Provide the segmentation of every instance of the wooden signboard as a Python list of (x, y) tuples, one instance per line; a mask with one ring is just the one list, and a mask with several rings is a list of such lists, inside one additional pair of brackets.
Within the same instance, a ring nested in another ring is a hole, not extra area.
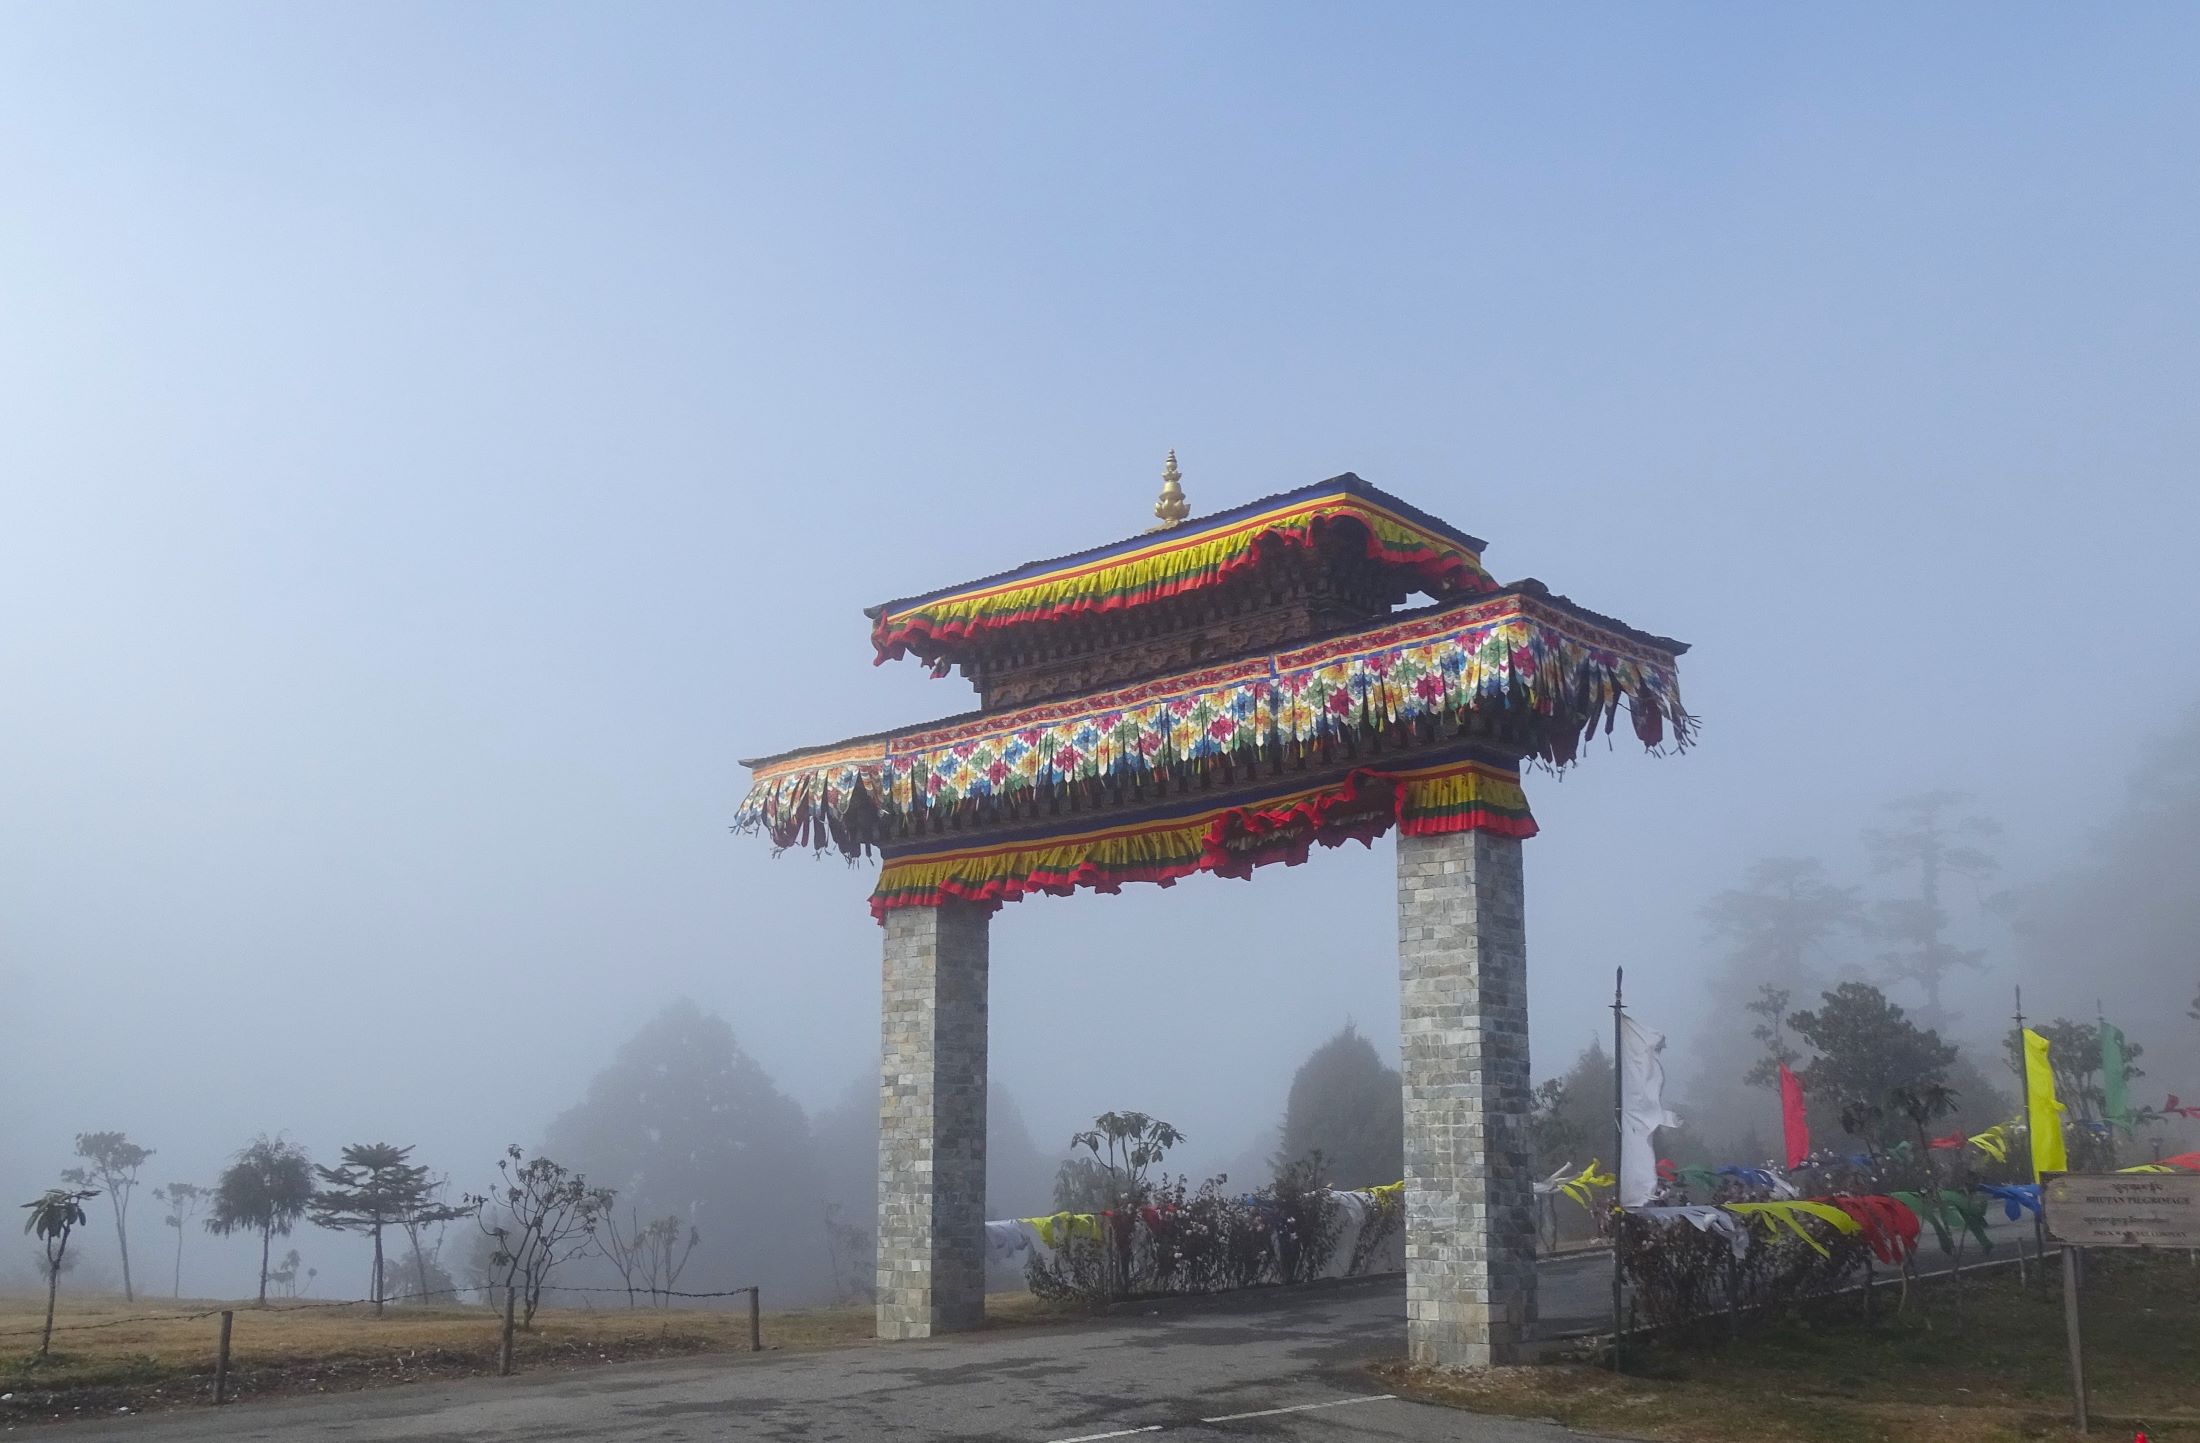
[(2086, 1434), (2089, 1424), (2079, 1317), (2079, 1252), (2088, 1247), (2160, 1247), (2200, 1249), (2200, 1174), (2142, 1173), (2079, 1174), (2063, 1173), (2041, 1179), (2045, 1234), (2063, 1245), (2063, 1300), (2077, 1430)]
[(2051, 1239), (2074, 1246), (2200, 1248), (2200, 1174), (2115, 1173), (2111, 1174), (2060, 1174), (2044, 1179), (2042, 1191), (2046, 1230)]

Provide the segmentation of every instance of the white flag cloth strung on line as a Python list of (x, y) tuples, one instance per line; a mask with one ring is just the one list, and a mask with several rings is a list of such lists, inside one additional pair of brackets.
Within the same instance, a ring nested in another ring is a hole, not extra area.
[(1670, 1207), (1641, 1207), (1632, 1210), (1638, 1215), (1657, 1222), (1684, 1221), (1702, 1231), (1724, 1237), (1737, 1259), (1747, 1254), (1750, 1240), (1748, 1228), (1741, 1218), (1716, 1206), (1693, 1205)]
[(1632, 1016), (1622, 1014), (1622, 1134), (1618, 1178), (1619, 1205), (1632, 1208), (1647, 1204), (1658, 1187), (1653, 1134), (1656, 1128), (1678, 1126), (1681, 1120), (1663, 1106), (1664, 1075), (1661, 1054), (1665, 1044), (1664, 1036), (1641, 1026)]

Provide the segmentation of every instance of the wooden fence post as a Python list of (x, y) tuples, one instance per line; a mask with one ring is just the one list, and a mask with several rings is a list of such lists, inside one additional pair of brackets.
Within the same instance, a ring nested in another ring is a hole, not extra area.
[(498, 1376), (510, 1376), (513, 1369), (516, 1287), (508, 1286), (503, 1317), (498, 1372)]
[(760, 1288), (752, 1285), (748, 1290), (749, 1296), (749, 1320), (751, 1347), (752, 1352), (761, 1351), (760, 1314)]
[(227, 1402), (228, 1378), (230, 1366), (232, 1334), (234, 1314), (233, 1310), (223, 1310), (220, 1315), (218, 1354), (214, 1390), (214, 1403), (219, 1405)]

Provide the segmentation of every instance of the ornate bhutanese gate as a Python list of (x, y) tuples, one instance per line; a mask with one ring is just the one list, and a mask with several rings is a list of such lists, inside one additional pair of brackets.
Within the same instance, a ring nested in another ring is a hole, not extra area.
[[(1533, 581), (1500, 587), (1481, 566), (1482, 542), (1348, 475), (1190, 522), (1170, 457), (1156, 530), (1131, 540), (871, 609), (878, 662), (912, 654), (942, 672), (958, 666), (980, 691), (980, 711), (929, 725), (750, 761), (755, 780), (735, 823), (774, 840), (884, 858), (871, 909), (885, 926), (877, 1324), (881, 1337), (915, 1337), (976, 1324), (982, 1315), (989, 915), (1005, 901), (1211, 872), (1240, 878), (1266, 862), (1302, 862), (1313, 848), (1397, 830), (1409, 1353), (1422, 1362), (1477, 1366), (1511, 1359), (1534, 1326), (1535, 1287), (1521, 841), (1536, 831), (1518, 777), (1524, 760), (1561, 767), (1624, 707), (1646, 747), (1684, 746), (1692, 729), (1675, 684), (1681, 645), (1584, 610)], [(1414, 611), (1393, 610), (1416, 592), (1437, 599)]]

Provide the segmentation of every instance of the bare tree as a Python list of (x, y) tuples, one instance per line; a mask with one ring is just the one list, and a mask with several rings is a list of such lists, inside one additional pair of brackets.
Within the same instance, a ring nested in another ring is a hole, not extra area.
[(44, 1246), (43, 1265), (48, 1280), (48, 1298), (38, 1359), (44, 1361), (49, 1355), (59, 1280), (70, 1238), (75, 1228), (85, 1225), (87, 1220), (82, 1203), (99, 1194), (89, 1190), (51, 1189), (40, 1197), (22, 1205), (30, 1212), (24, 1232), (36, 1235)]
[(89, 1168), (69, 1168), (62, 1173), (63, 1180), (83, 1189), (96, 1183), (106, 1191), (114, 1214), (126, 1299), (134, 1300), (127, 1235), (127, 1215), (130, 1197), (138, 1183), (138, 1170), (154, 1153), (130, 1142), (123, 1132), (77, 1133), (75, 1141), (76, 1154), (89, 1162)]
[(442, 1201), (448, 1185), (447, 1176), (430, 1176), (423, 1167), (418, 1186), (399, 1200), (396, 1222), (406, 1235), (410, 1246), (419, 1294), (424, 1301), (439, 1290), (432, 1287), (429, 1270), (435, 1253), (440, 1250), (440, 1241), (432, 1248), (423, 1249), (422, 1233), (431, 1226), (437, 1228), (439, 1240), (441, 1225), (474, 1215), (475, 1208), (464, 1204), (453, 1205)]
[(188, 1182), (173, 1182), (164, 1187), (156, 1187), (152, 1194), (155, 1199), (166, 1204), (170, 1210), (163, 1220), (164, 1225), (176, 1231), (176, 1241), (174, 1287), (172, 1296), (180, 1299), (180, 1279), (185, 1229), (195, 1213), (211, 1195), (211, 1190)]
[(673, 1214), (655, 1221), (643, 1232), (642, 1264), (645, 1283), (653, 1299), (661, 1306), (669, 1306), (680, 1275), (700, 1240), (699, 1231)]
[(588, 1188), (584, 1177), (545, 1157), (529, 1158), (514, 1144), (497, 1163), (501, 1184), (489, 1194), (466, 1199), (481, 1228), (496, 1245), (490, 1261), (507, 1292), (516, 1290), (524, 1313), (523, 1325), (531, 1327), (548, 1279), (554, 1268), (596, 1246), (599, 1226), (615, 1195), (610, 1188)]
[(628, 1228), (622, 1233), (614, 1212), (606, 1211), (599, 1239), (602, 1252), (620, 1275), (627, 1295), (630, 1309), (636, 1306), (636, 1273), (641, 1263), (643, 1241), (654, 1224), (646, 1225), (640, 1223), (637, 1212), (631, 1208)]
[(636, 1305), (637, 1281), (653, 1302), (668, 1301), (680, 1274), (699, 1242), (699, 1232), (674, 1214), (642, 1224), (632, 1208), (627, 1228), (622, 1232), (613, 1213), (606, 1211), (599, 1239), (601, 1250), (621, 1275), (631, 1307)]

